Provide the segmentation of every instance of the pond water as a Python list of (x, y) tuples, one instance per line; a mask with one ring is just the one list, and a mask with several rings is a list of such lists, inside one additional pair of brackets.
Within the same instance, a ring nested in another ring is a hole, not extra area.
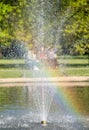
[(28, 86), (18, 87), (0, 87), (0, 130), (11, 130), (9, 129), (18, 130), (89, 130), (89, 86), (81, 87), (72, 87), (56, 88), (55, 94), (50, 106), (50, 108), (47, 119), (47, 126), (42, 126), (40, 122), (41, 122), (40, 115), (39, 117), (40, 111), (38, 111), (38, 110), (33, 97), (29, 90), (29, 88)]

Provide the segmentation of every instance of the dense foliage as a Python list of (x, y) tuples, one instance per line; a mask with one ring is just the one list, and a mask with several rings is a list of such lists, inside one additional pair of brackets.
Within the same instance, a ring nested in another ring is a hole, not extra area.
[(58, 48), (60, 53), (66, 54), (70, 54), (75, 55), (79, 54), (83, 55), (88, 54), (89, 56), (89, 1), (87, 0), (13, 0), (2, 0), (0, 3), (0, 52), (4, 54), (3, 51), (4, 49), (4, 53), (7, 49), (7, 48), (11, 48), (12, 44), (15, 44), (14, 40), (15, 41), (19, 43), (24, 42), (24, 43), (28, 43), (31, 48), (35, 43), (35, 47), (41, 44), (46, 44), (44, 45), (48, 46), (52, 45)]
[(87, 0), (76, 0), (78, 1), (71, 0), (70, 5), (71, 11), (71, 15), (70, 13), (69, 18), (65, 27), (63, 37), (63, 41), (64, 45), (62, 44), (64, 51), (66, 47), (70, 53), (73, 54), (89, 54), (89, 21), (88, 23), (89, 19), (89, 1)]

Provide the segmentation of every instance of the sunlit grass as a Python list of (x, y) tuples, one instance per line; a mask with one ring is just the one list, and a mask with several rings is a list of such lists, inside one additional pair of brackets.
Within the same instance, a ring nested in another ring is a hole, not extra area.
[(28, 70), (14, 69), (0, 69), (0, 78), (10, 78), (23, 77), (56, 77), (61, 76), (64, 74), (62, 72), (57, 69), (57, 70), (42, 71), (38, 70), (30, 70), (26, 69)]
[(70, 76), (89, 76), (89, 67), (78, 67), (80, 68), (74, 67), (70, 67), (65, 69), (66, 70), (65, 73)]
[(66, 68), (61, 68), (52, 70), (52, 69), (42, 72), (41, 70), (41, 73), (38, 69), (37, 71), (33, 70), (27, 70), (15, 69), (17, 68), (13, 69), (15, 68), (11, 69), (0, 69), (0, 78), (9, 78), (24, 77), (51, 77), (66, 76), (89, 76), (89, 67), (82, 67), (78, 68), (72, 67), (64, 67)]
[(23, 59), (0, 59), (0, 64), (24, 64), (25, 62), (25, 60)]
[(14, 69), (0, 69), (0, 78), (11, 78), (22, 77), (22, 70)]

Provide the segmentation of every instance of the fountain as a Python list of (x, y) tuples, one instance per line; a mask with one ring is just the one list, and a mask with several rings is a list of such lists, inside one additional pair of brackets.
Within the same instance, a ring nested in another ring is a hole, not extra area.
[[(33, 49), (33, 51), (29, 50), (26, 59), (27, 57), (27, 62), (28, 62), (27, 66), (30, 66), (30, 69), (34, 69), (33, 70), (31, 74), (32, 78), (37, 77), (41, 77), (43, 81), (43, 78), (47, 78), (49, 77), (48, 72), (47, 72), (49, 68), (56, 68), (57, 63), (56, 60), (56, 55), (55, 51), (60, 39), (62, 31), (62, 27), (66, 19), (69, 10), (67, 11), (66, 16), (66, 17), (60, 19), (62, 19), (59, 25), (56, 18), (52, 24), (54, 25), (51, 25), (50, 20), (51, 14), (50, 14), (52, 10), (51, 9), (52, 6), (50, 2), (48, 1), (40, 0), (40, 1), (38, 0), (36, 4), (36, 10), (33, 9), (33, 14), (37, 16), (35, 17), (34, 21), (35, 21), (33, 26), (36, 28), (33, 31), (33, 32), (35, 35), (34, 43), (36, 47), (35, 46), (36, 50)], [(53, 87), (57, 85), (48, 84), (46, 86), (44, 82), (40, 85), (40, 83), (34, 84), (34, 86), (30, 87), (29, 83), (26, 84), (27, 87), (28, 85), (28, 90), (29, 92), (32, 96), (34, 100), (35, 104), (35, 105), (40, 116), (40, 121), (42, 125), (46, 125), (47, 123), (47, 119), (50, 109), (55, 93), (55, 87)], [(47, 42), (53, 43), (54, 41), (55, 41), (55, 42), (51, 48), (50, 43), (47, 47)], [(50, 32), (50, 28), (51, 30), (51, 31), (56, 33), (55, 38), (55, 40), (54, 39), (53, 33)], [(50, 27), (49, 31), (46, 27), (46, 23), (49, 29)], [(55, 26), (56, 24), (56, 29), (58, 26), (58, 29), (55, 30)], [(50, 26), (53, 26), (51, 29)], [(54, 13), (53, 16), (54, 18)], [(35, 54), (34, 52), (35, 50)], [(45, 10), (46, 9), (48, 10)], [(26, 74), (25, 75), (26, 77)]]
[[(11, 129), (16, 130), (68, 130), (88, 130), (89, 128), (89, 111), (88, 109), (89, 105), (88, 100), (89, 102), (89, 93), (85, 94), (83, 93), (85, 92), (87, 88), (87, 92), (89, 91), (89, 87), (85, 88), (78, 87), (72, 87), (68, 86), (68, 82), (66, 80), (65, 85), (67, 84), (68, 87), (62, 87), (60, 81), (59, 82), (58, 84), (52, 80), (46, 80), (53, 75), (49, 75), (49, 70), (51, 70), (50, 66), (44, 62), (46, 60), (38, 59), (34, 54), (34, 58), (32, 58), (31, 54), (31, 50), (29, 50), (26, 56), (26, 61), (27, 69), (28, 70), (24, 72), (24, 78), (28, 77), (27, 75), (27, 71), (29, 71), (30, 72), (30, 76), (31, 78), (37, 80), (40, 76), (41, 80), (35, 81), (34, 82), (30, 81), (30, 84), (28, 81), (24, 83), (23, 87), (1, 88), (0, 89), (1, 94), (2, 98), (0, 104), (1, 102), (0, 113), (0, 130), (4, 130), (2, 129), (9, 130)], [(46, 18), (51, 16), (50, 15), (51, 9), (52, 6), (50, 2), (46, 0), (37, 0), (38, 2), (37, 7), (40, 6), (39, 10), (35, 10), (34, 14), (37, 13), (36, 20), (35, 18), (34, 26), (36, 27), (34, 32), (35, 36), (36, 36), (34, 40), (35, 45), (38, 47), (37, 49), (45, 46), (45, 43), (53, 42), (55, 41), (54, 48), (57, 48), (56, 47), (59, 42), (61, 34), (62, 29), (62, 25), (64, 24), (66, 17), (61, 21), (61, 25), (59, 27), (59, 24), (54, 19), (53, 28), (48, 30), (45, 29), (46, 24), (49, 24), (46, 26), (50, 27), (49, 22), (51, 20)], [(54, 27), (55, 28), (54, 23), (59, 28), (55, 31)], [(56, 36), (55, 39), (53, 33), (56, 32)], [(47, 10), (45, 10), (46, 5), (49, 10)], [(69, 10), (67, 10), (67, 13), (69, 13)], [(45, 14), (49, 11), (49, 14)], [(82, 103), (83, 100), (86, 103)], [(51, 45), (49, 44), (50, 45), (45, 48), (47, 48)], [(37, 55), (39, 55), (38, 52)], [(5, 92), (6, 96), (4, 94)], [(6, 101), (7, 98), (7, 103)], [(87, 99), (87, 104), (86, 102)]]

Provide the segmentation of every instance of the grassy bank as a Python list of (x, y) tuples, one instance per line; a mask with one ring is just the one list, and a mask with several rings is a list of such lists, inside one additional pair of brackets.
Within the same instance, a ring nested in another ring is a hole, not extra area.
[[(89, 76), (89, 68), (88, 61), (87, 57), (69, 57), (71, 56), (67, 57), (66, 56), (64, 57), (60, 57), (58, 60), (59, 64), (59, 68), (58, 68), (55, 70), (49, 69), (46, 71), (45, 71), (47, 76), (53, 77), (58, 76), (64, 76), (64, 75), (68, 76), (66, 75), (71, 76)], [(8, 78), (10, 77), (14, 78), (18, 77), (22, 77), (26, 75), (28, 77), (32, 75), (32, 74), (34, 75), (34, 71), (33, 71), (26, 69), (25, 68), (25, 60), (19, 59), (0, 59), (0, 78)], [(36, 75), (37, 75), (41, 76), (38, 71), (36, 73), (35, 71)]]

